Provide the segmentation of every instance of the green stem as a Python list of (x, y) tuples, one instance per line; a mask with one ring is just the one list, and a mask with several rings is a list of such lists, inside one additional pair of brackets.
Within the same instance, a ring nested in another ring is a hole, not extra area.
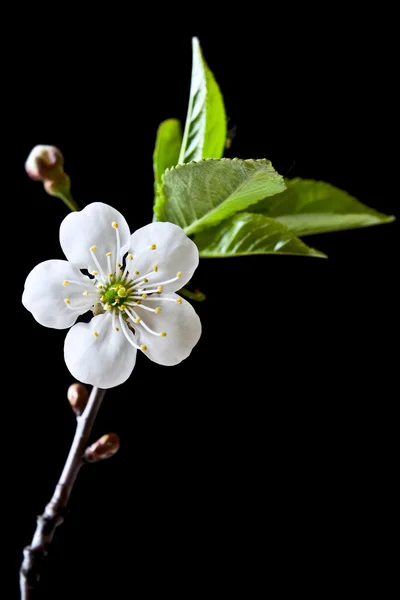
[(204, 301), (206, 299), (206, 295), (202, 292), (198, 290), (197, 289), (194, 293), (186, 288), (183, 288), (179, 290), (179, 294), (192, 300), (200, 302)]
[(65, 193), (59, 192), (57, 195), (67, 206), (71, 211), (79, 211), (79, 207), (73, 198), (70, 192), (69, 191), (67, 192), (63, 192)]

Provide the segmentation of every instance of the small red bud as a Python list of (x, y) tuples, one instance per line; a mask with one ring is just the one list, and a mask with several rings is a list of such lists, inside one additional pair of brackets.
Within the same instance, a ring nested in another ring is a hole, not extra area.
[(120, 444), (120, 439), (118, 435), (114, 433), (110, 433), (104, 435), (92, 445), (86, 449), (84, 457), (87, 462), (97, 462), (108, 458), (112, 456), (119, 450)]
[(88, 398), (88, 390), (83, 384), (79, 383), (73, 383), (69, 388), (67, 394), (68, 400), (74, 412), (79, 417), (83, 412), (87, 404)]

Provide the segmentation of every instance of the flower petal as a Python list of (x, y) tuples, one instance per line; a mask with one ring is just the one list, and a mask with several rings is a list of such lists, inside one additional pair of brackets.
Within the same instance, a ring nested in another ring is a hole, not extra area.
[[(88, 311), (95, 302), (96, 293), (89, 278), (82, 275), (80, 271), (66, 260), (49, 260), (39, 264), (31, 271), (26, 280), (22, 300), (24, 305), (41, 325), (57, 329), (67, 328), (74, 324), (78, 316)], [(63, 284), (70, 280), (78, 281), (82, 284), (73, 283)], [(87, 289), (88, 295), (82, 295)], [(64, 301), (69, 299), (69, 305)]]
[(77, 323), (67, 334), (64, 347), (64, 356), (67, 367), (73, 376), (81, 382), (106, 389), (122, 384), (130, 375), (135, 365), (137, 350), (131, 346), (120, 329), (116, 331), (112, 323), (112, 316), (108, 313), (94, 317), (89, 323)]
[(139, 306), (135, 306), (135, 310), (145, 324), (157, 333), (166, 332), (166, 337), (150, 334), (141, 324), (132, 324), (135, 329), (135, 337), (139, 344), (147, 345), (146, 355), (152, 360), (160, 364), (170, 366), (180, 363), (183, 359), (187, 358), (201, 336), (201, 322), (193, 307), (185, 300), (174, 294), (162, 294), (162, 298), (168, 298), (169, 300), (160, 300), (159, 304), (151, 302), (142, 302), (142, 304), (153, 309), (158, 305), (162, 311), (158, 314), (143, 309)]
[[(135, 271), (139, 271), (141, 276), (150, 273), (148, 287), (153, 283), (157, 285), (162, 282), (176, 277), (178, 272), (183, 273), (177, 280), (164, 286), (165, 291), (173, 292), (183, 287), (190, 279), (199, 262), (199, 255), (197, 247), (178, 225), (167, 222), (154, 222), (139, 229), (131, 235), (129, 251), (133, 256), (131, 276), (135, 278)], [(156, 264), (157, 271), (152, 270)]]
[[(98, 269), (90, 251), (90, 247), (97, 246), (95, 254), (103, 270), (107, 274), (107, 261), (106, 254), (111, 252), (114, 269), (117, 261), (122, 263), (121, 255), (117, 257), (117, 232), (120, 236), (120, 249), (129, 242), (130, 231), (125, 219), (117, 210), (104, 203), (91, 203), (81, 211), (70, 213), (62, 222), (60, 228), (60, 244), (68, 260), (80, 268), (86, 268), (91, 272)], [(112, 225), (113, 221), (118, 224), (118, 231)]]

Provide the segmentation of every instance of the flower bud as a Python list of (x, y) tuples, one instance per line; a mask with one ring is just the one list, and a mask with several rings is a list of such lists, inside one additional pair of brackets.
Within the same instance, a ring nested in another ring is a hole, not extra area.
[(106, 459), (114, 455), (118, 450), (120, 446), (120, 439), (118, 435), (114, 433), (110, 433), (104, 435), (92, 445), (86, 449), (84, 456), (86, 461), (91, 463)]
[(25, 169), (30, 178), (34, 180), (41, 180), (41, 181), (58, 179), (64, 174), (63, 170), (64, 160), (63, 156), (60, 150), (54, 146), (42, 145), (37, 145), (31, 151), (25, 164)]
[(87, 404), (88, 398), (88, 390), (83, 384), (79, 383), (73, 383), (69, 388), (67, 394), (68, 400), (74, 412), (79, 417), (83, 412)]

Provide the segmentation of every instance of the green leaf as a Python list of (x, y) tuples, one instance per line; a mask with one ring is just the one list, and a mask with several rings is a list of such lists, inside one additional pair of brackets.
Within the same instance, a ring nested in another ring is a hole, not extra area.
[(156, 143), (153, 155), (154, 178), (157, 185), (161, 185), (161, 177), (165, 170), (178, 164), (179, 154), (182, 141), (182, 134), (181, 125), (179, 121), (175, 119), (169, 119), (162, 122), (157, 130)]
[(159, 198), (155, 207), (156, 220), (169, 221), (182, 227), (188, 235), (210, 227), (266, 197), (279, 193), (285, 189), (285, 184), (283, 179), (267, 160), (210, 159), (178, 166), (165, 172)]
[(308, 247), (283, 225), (266, 216), (249, 213), (239, 213), (215, 227), (207, 230), (195, 236), (193, 241), (197, 244), (201, 258), (213, 258), (262, 254), (280, 254), (303, 255), (322, 257), (326, 257), (323, 253)]
[(227, 134), (226, 117), (223, 100), (219, 87), (215, 80), (204, 59), (198, 39), (195, 36), (192, 40), (193, 56), (191, 84), (188, 110), (183, 139), (178, 162), (182, 164), (204, 158), (220, 158), (223, 154)]
[(287, 188), (284, 192), (272, 198), (267, 198), (251, 207), (250, 212), (260, 213), (273, 218), (285, 225), (294, 233), (299, 236), (364, 227), (379, 224), (392, 222), (395, 218), (378, 212), (366, 206), (346, 192), (325, 182), (296, 178), (286, 182)]

